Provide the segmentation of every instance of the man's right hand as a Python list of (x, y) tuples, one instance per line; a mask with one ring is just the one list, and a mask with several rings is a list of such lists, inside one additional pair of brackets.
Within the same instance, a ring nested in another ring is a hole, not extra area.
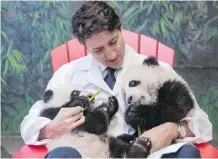
[(78, 107), (68, 108), (61, 108), (59, 112), (55, 118), (53, 120), (40, 130), (40, 134), (39, 135), (38, 140), (47, 139), (53, 139), (62, 136), (62, 135), (71, 131), (75, 128), (84, 123), (85, 122), (85, 118), (83, 115), (84, 108), (77, 106)]

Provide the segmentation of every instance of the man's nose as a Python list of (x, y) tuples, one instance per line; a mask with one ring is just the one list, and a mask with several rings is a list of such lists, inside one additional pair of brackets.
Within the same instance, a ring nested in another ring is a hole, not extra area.
[(116, 57), (116, 52), (112, 50), (106, 52), (106, 56), (108, 60), (114, 60)]

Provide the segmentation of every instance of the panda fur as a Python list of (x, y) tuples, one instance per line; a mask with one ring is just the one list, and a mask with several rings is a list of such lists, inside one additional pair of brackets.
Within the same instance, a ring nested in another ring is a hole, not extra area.
[[(194, 96), (186, 81), (179, 75), (171, 69), (161, 66), (157, 60), (153, 57), (149, 57), (144, 60), (142, 64), (132, 66), (127, 68), (125, 73), (123, 77), (123, 83), (122, 87), (125, 93), (126, 97), (126, 102), (128, 103), (128, 107), (125, 113), (125, 121), (134, 128), (137, 129), (137, 125), (140, 125), (141, 129), (144, 131), (148, 130), (154, 127), (167, 122), (178, 122), (183, 119), (196, 104)], [(123, 134), (123, 138), (129, 138), (128, 135)]]
[(49, 150), (50, 151), (58, 147), (67, 146), (75, 148), (85, 157), (97, 157), (106, 158), (113, 157), (117, 158), (128, 157), (128, 158), (133, 156), (140, 157), (139, 155), (144, 152), (137, 148), (138, 142), (142, 142), (142, 144), (146, 144), (148, 148), (150, 144), (150, 140), (146, 138), (140, 138), (131, 143), (131, 144), (122, 140), (122, 138), (109, 136), (107, 133), (107, 129), (111, 119), (118, 109), (118, 103), (117, 99), (113, 96), (109, 97), (108, 102), (101, 105), (95, 108), (94, 103), (89, 103), (88, 96), (92, 95), (82, 90), (76, 90), (71, 85), (71, 87), (64, 85), (60, 85), (52, 89), (46, 90), (44, 94), (43, 101), (45, 108), (41, 111), (40, 116), (50, 118), (51, 120), (55, 118), (61, 108), (66, 107), (72, 107), (80, 105), (83, 105), (84, 109), (84, 115), (86, 119), (85, 123), (78, 127), (73, 130), (68, 134), (66, 134), (59, 138), (50, 140), (46, 145)]

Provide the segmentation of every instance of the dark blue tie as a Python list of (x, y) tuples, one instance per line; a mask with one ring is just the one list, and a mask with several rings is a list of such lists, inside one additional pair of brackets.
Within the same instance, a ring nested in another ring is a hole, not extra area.
[(106, 77), (105, 75), (104, 79), (107, 84), (111, 89), (112, 91), (114, 86), (114, 85), (116, 81), (115, 75), (114, 74), (116, 70), (117, 69), (112, 69), (114, 68), (107, 67), (106, 70), (108, 71)]

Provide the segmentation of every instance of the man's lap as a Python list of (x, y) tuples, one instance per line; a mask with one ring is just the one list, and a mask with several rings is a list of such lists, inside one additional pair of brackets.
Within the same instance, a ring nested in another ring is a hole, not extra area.
[[(192, 145), (190, 144), (186, 144), (181, 147), (175, 152), (169, 153), (162, 155), (162, 158), (200, 158), (200, 153), (198, 149)], [(51, 151), (47, 154), (45, 158), (82, 158), (82, 156), (79, 152), (79, 151), (74, 148), (70, 147), (60, 147)]]

